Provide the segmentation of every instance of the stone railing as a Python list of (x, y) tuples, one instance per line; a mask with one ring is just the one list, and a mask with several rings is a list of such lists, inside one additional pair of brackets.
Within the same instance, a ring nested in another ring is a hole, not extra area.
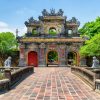
[[(3, 71), (4, 72), (4, 76), (5, 78), (1, 80), (0, 80), (0, 90), (9, 90), (11, 86), (13, 86), (16, 83), (23, 79), (27, 76), (33, 73), (34, 72), (34, 67), (20, 67), (20, 68), (16, 68), (13, 70), (13, 68), (5, 69)], [(16, 70), (15, 69), (16, 69)], [(13, 71), (12, 70), (13, 70)]]
[(81, 79), (85, 80), (85, 82), (89, 83), (90, 86), (95, 90), (100, 92), (100, 69), (98, 68), (84, 67), (71, 67), (71, 72), (79, 76)]
[(71, 67), (71, 72), (77, 75), (87, 83), (94, 89), (95, 89), (95, 81), (96, 77), (95, 73), (90, 70), (87, 69), (83, 67)]
[[(12, 71), (15, 71), (20, 68), (18, 67), (10, 67), (11, 72)], [(4, 73), (5, 69), (6, 69), (8, 68), (0, 67), (0, 72), (3, 73)]]

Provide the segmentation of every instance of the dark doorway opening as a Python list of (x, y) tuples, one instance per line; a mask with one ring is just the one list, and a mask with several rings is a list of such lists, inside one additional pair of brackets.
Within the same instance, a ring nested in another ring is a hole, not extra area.
[(47, 66), (52, 65), (58, 65), (58, 53), (55, 51), (49, 51), (47, 55)]

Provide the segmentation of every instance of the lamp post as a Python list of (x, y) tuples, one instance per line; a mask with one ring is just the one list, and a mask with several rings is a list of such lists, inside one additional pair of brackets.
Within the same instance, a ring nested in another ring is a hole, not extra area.
[[(18, 34), (19, 30), (17, 28), (16, 31), (16, 39), (18, 43)], [(18, 45), (16, 45), (16, 49), (18, 49)]]
[(16, 30), (16, 37), (17, 39), (18, 35), (19, 30), (17, 28)]

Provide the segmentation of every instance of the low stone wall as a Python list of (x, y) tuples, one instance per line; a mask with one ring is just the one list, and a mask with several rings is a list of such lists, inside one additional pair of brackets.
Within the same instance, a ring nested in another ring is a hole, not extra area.
[(9, 85), (10, 86), (9, 84), (10, 80), (8, 79), (4, 79), (0, 80), (0, 91), (5, 90), (5, 89), (9, 90), (10, 89)]
[(86, 82), (94, 89), (95, 89), (95, 77), (96, 79), (95, 73), (90, 70), (86, 69), (86, 66), (85, 68), (83, 67), (71, 67), (71, 72), (78, 76)]
[[(11, 67), (9, 68), (11, 71), (15, 71), (20, 68), (18, 67)], [(5, 69), (6, 69), (8, 68), (0, 67), (0, 72), (4, 73)]]
[(5, 79), (1, 80), (0, 81), (0, 90), (5, 90), (3, 89), (8, 90), (9, 90), (11, 86), (15, 85), (14, 84), (22, 79), (27, 76), (33, 73), (34, 71), (34, 67), (22, 67), (18, 68), (19, 67), (15, 68), (10, 68), (8, 69), (2, 68), (2, 72), (4, 73)]
[(100, 69), (98, 68), (84, 67), (71, 67), (71, 72), (78, 76), (91, 86), (93, 89), (93, 90), (97, 90), (95, 91), (99, 90), (100, 92)]

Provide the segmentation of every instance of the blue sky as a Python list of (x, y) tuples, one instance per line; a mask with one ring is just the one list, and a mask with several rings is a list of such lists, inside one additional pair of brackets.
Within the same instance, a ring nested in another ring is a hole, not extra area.
[(99, 16), (100, 16), (100, 0), (0, 0), (0, 32), (3, 31), (8, 31), (15, 32), (15, 29), (18, 28), (20, 34), (25, 32), (26, 30), (24, 23), (28, 18), (32, 16), (37, 19), (40, 14), (41, 16), (41, 12), (44, 8), (48, 10), (48, 11), (52, 8), (54, 8), (57, 12), (59, 9), (63, 9), (64, 11), (64, 15), (66, 15), (68, 19), (72, 19), (70, 18), (74, 16), (81, 22), (81, 28), (82, 26), (85, 22), (86, 22), (90, 21), (95, 20), (96, 17)]

